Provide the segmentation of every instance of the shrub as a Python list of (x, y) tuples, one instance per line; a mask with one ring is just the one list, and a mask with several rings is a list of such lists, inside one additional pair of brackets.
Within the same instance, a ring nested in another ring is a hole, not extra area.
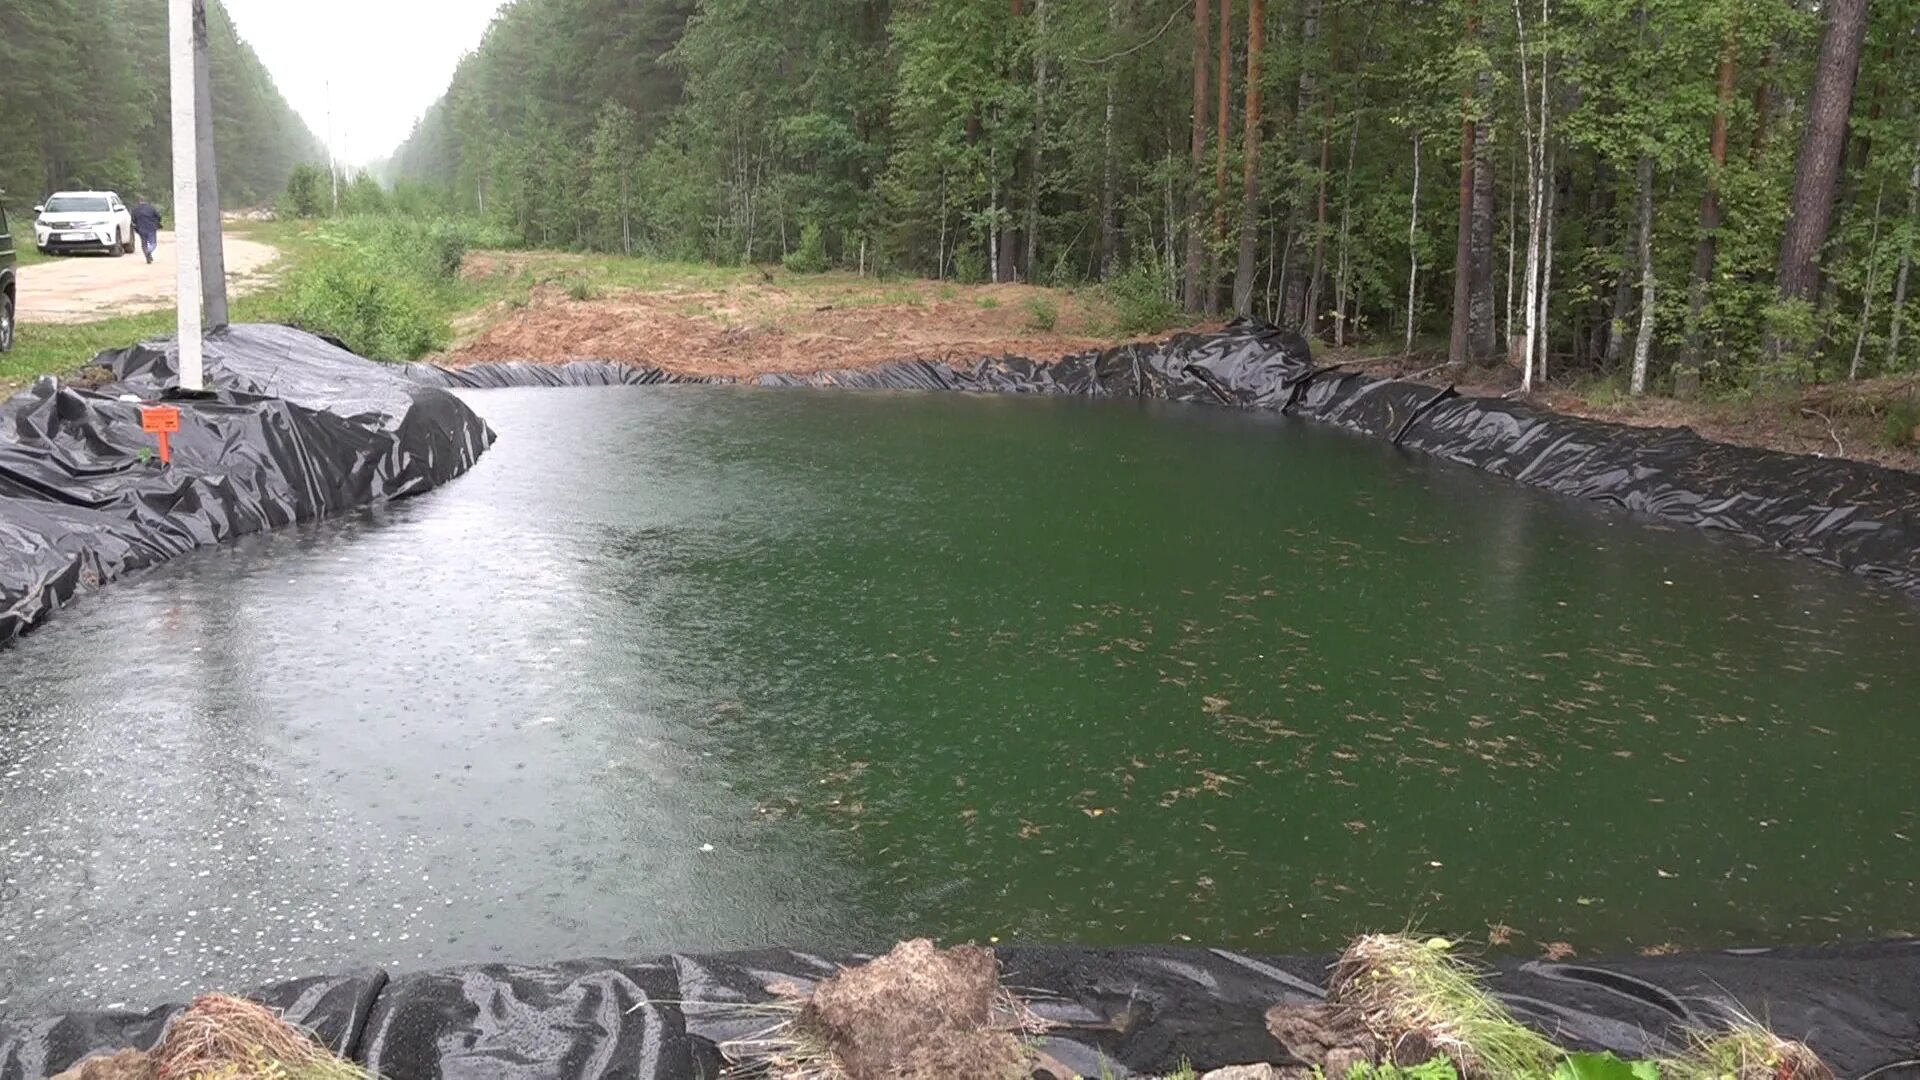
[(568, 278), (565, 288), (566, 294), (575, 301), (588, 301), (596, 299), (600, 296), (600, 291), (590, 278), (578, 276)]
[(812, 274), (822, 273), (830, 267), (825, 249), (823, 230), (819, 223), (809, 222), (803, 226), (799, 246), (785, 256), (783, 261), (786, 269), (793, 273)]
[(325, 171), (309, 163), (304, 163), (295, 167), (290, 174), (284, 198), (279, 205), (279, 216), (286, 217), (313, 218), (321, 215), (330, 181)]
[(1893, 403), (1883, 418), (1882, 443), (1891, 449), (1912, 449), (1920, 439), (1920, 401), (1910, 397)]
[(972, 247), (964, 247), (954, 252), (955, 279), (964, 284), (979, 284), (987, 281), (987, 262), (984, 253)]
[(1028, 325), (1030, 329), (1043, 332), (1052, 332), (1057, 326), (1059, 314), (1059, 306), (1051, 297), (1040, 295), (1029, 296), (1025, 303), (1028, 314)]
[(1167, 267), (1155, 258), (1136, 259), (1100, 288), (1111, 308), (1116, 330), (1122, 334), (1152, 333), (1165, 329), (1181, 321), (1183, 313), (1175, 298), (1173, 280)]
[(412, 279), (384, 272), (380, 263), (343, 254), (328, 257), (291, 275), (286, 292), (287, 318), (294, 325), (338, 338), (357, 354), (382, 361), (413, 361), (442, 345), (448, 329), (429, 298)]

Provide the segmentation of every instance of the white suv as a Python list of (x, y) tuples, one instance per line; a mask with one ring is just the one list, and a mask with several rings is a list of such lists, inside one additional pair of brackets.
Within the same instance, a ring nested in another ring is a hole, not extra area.
[(35, 207), (38, 214), (34, 224), (36, 246), (42, 254), (66, 251), (93, 250), (106, 252), (117, 256), (135, 251), (135, 242), (130, 212), (118, 195), (112, 192), (90, 191), (73, 191), (53, 194), (44, 205)]

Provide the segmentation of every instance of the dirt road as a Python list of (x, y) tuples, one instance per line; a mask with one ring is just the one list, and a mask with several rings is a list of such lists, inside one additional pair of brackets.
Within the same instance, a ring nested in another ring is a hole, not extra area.
[[(80, 323), (166, 307), (173, 303), (176, 265), (172, 232), (161, 232), (154, 264), (148, 265), (139, 253), (117, 258), (101, 255), (73, 255), (19, 269), (19, 322), (24, 323)], [(230, 295), (241, 295), (264, 284), (268, 276), (261, 272), (279, 255), (273, 246), (228, 235), (223, 240)]]

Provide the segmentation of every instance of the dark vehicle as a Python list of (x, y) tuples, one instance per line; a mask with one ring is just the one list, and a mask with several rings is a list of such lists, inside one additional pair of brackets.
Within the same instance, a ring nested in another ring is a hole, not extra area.
[(0, 354), (11, 350), (13, 344), (17, 303), (16, 265), (17, 261), (4, 206), (0, 206)]

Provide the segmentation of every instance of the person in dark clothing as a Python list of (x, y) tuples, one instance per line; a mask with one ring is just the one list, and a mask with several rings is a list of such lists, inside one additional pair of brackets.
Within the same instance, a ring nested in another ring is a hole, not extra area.
[(136, 205), (131, 212), (132, 226), (141, 241), (147, 263), (152, 264), (157, 244), (157, 235), (162, 223), (159, 211), (149, 203), (145, 196), (138, 196)]

